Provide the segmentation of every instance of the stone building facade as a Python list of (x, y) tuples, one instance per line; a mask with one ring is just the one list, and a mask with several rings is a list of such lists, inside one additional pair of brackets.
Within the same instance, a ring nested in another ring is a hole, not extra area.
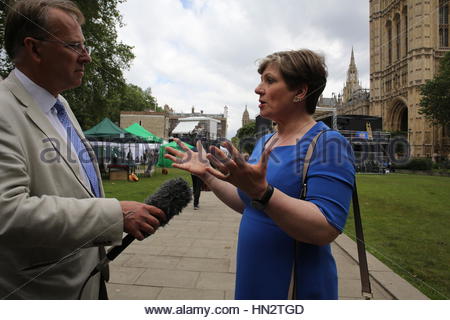
[(427, 80), (432, 79), (439, 69), (439, 60), (446, 52), (450, 50), (448, 26), (449, 16), (449, 0), (370, 0), (370, 115), (383, 117), (383, 129), (390, 131), (402, 131), (411, 145), (411, 157), (425, 157), (448, 156), (450, 150), (449, 129), (438, 126), (434, 126), (425, 119), (419, 112), (420, 93), (419, 89)]
[(351, 99), (345, 103), (341, 100), (337, 105), (337, 111), (339, 115), (369, 115), (370, 101), (370, 90), (362, 88), (354, 92)]
[(122, 111), (120, 115), (120, 127), (124, 129), (135, 123), (137, 123), (143, 127), (147, 130), (159, 137), (167, 138), (169, 133), (169, 120), (168, 113), (164, 112), (134, 111)]
[[(319, 97), (315, 113), (313, 114), (313, 118), (317, 121), (318, 121), (329, 116), (333, 115), (334, 112), (337, 111), (338, 100), (334, 93), (333, 92), (333, 96), (331, 98), (323, 97), (323, 94)], [(334, 111), (329, 111), (332, 110)]]
[(220, 122), (217, 127), (217, 136), (220, 138), (225, 138), (227, 133), (227, 127), (228, 107), (225, 106), (223, 114), (207, 114), (202, 111), (196, 113), (193, 107), (191, 113), (175, 113), (169, 106), (165, 105), (164, 108), (164, 112), (142, 111), (122, 111), (120, 115), (120, 128), (126, 128), (135, 123), (139, 124), (147, 130), (161, 138), (168, 139), (171, 135), (172, 130), (176, 127), (179, 122), (179, 119), (197, 116), (208, 117), (218, 120)]

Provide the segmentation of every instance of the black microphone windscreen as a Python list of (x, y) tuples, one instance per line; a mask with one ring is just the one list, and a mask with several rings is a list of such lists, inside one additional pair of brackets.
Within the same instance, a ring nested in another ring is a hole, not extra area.
[(160, 209), (165, 212), (166, 216), (166, 221), (161, 221), (161, 226), (164, 226), (174, 215), (178, 215), (188, 204), (192, 199), (192, 190), (188, 183), (184, 179), (180, 178), (176, 178), (167, 181), (161, 185), (157, 192), (150, 196), (144, 201), (145, 203), (156, 207)]
[[(158, 190), (144, 201), (145, 203), (156, 207), (162, 210), (166, 215), (166, 220), (160, 221), (160, 225), (162, 226), (166, 225), (173, 216), (179, 214), (188, 204), (192, 199), (192, 190), (187, 182), (181, 178), (176, 178), (164, 182)], [(128, 247), (135, 238), (129, 233), (122, 241), (122, 245), (116, 246), (109, 249), (105, 257), (110, 261), (114, 260), (126, 247)], [(103, 268), (104, 264), (108, 263), (104, 258), (93, 271), (94, 274)]]

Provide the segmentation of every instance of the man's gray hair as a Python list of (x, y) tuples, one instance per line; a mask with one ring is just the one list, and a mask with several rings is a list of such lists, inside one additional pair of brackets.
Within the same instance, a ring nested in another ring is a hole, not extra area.
[(51, 27), (49, 24), (48, 13), (50, 8), (60, 9), (73, 16), (80, 25), (84, 24), (85, 20), (84, 16), (76, 4), (69, 0), (20, 0), (11, 2), (12, 4), (8, 12), (5, 25), (5, 48), (7, 53), (11, 60), (14, 60), (23, 46), (24, 40), (27, 37), (42, 39), (48, 38), (51, 34)]

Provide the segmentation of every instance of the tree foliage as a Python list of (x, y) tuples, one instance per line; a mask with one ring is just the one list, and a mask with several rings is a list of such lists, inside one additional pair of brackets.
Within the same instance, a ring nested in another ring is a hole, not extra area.
[(237, 141), (234, 139), (235, 142), (239, 144), (239, 150), (242, 152), (246, 152), (250, 154), (252, 153), (256, 140), (256, 123), (255, 121), (251, 121), (239, 129), (238, 130), (236, 135)]
[(235, 136), (231, 138), (231, 142), (233, 146), (239, 149), (239, 138), (236, 136)]
[(420, 90), (422, 97), (420, 103), (420, 108), (419, 113), (425, 115), (426, 118), (436, 124), (446, 126), (450, 126), (450, 52), (447, 52), (440, 62), (440, 68), (438, 73), (432, 80), (428, 80), (421, 88)]
[(1, 45), (0, 50), (0, 76), (4, 78), (5, 78), (13, 67), (6, 54), (6, 52), (4, 49), (4, 41), (5, 21), (8, 7), (6, 1), (0, 1), (0, 41)]
[(242, 139), (250, 137), (255, 137), (256, 133), (256, 123), (255, 121), (251, 121), (239, 129), (238, 130), (236, 136), (240, 139)]
[(119, 121), (120, 111), (146, 111), (148, 110), (162, 112), (163, 110), (159, 107), (155, 98), (151, 94), (151, 90), (150, 88), (143, 90), (139, 87), (132, 84), (128, 84), (123, 87), (121, 92), (110, 100), (109, 103), (114, 106), (109, 113), (109, 117), (112, 121), (117, 122)]
[[(91, 56), (93, 61), (87, 65), (83, 83), (80, 87), (64, 92), (64, 96), (69, 102), (83, 129), (88, 129), (106, 117), (110, 118), (115, 122), (119, 121), (120, 110), (127, 110), (140, 111), (148, 109), (157, 110), (158, 108), (156, 99), (151, 94), (151, 90), (144, 90), (134, 85), (126, 83), (122, 72), (129, 68), (134, 56), (131, 47), (117, 40), (117, 27), (123, 26), (121, 16), (117, 6), (127, 0), (74, 0), (85, 16), (86, 20), (83, 30), (87, 45), (93, 48)], [(0, 73), (3, 77), (7, 75), (13, 67), (2, 48), (0, 54)], [(4, 25), (7, 7), (4, 1), (0, 1), (0, 42), (4, 44)]]

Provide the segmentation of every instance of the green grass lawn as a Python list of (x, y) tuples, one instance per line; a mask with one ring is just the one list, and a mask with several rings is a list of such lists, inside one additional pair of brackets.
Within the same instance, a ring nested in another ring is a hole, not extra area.
[(103, 180), (103, 183), (106, 197), (112, 197), (121, 200), (126, 200), (143, 202), (149, 195), (154, 193), (163, 182), (172, 178), (181, 177), (185, 179), (188, 183), (192, 185), (191, 177), (190, 174), (182, 170), (172, 168), (168, 169), (168, 174), (164, 176), (161, 172), (161, 168), (156, 168), (155, 173), (151, 178), (140, 178), (139, 182), (123, 181), (115, 181)]
[[(358, 175), (357, 179), (360, 205), (366, 244), (366, 249), (405, 279), (429, 297), (433, 299), (450, 299), (450, 208), (449, 204), (450, 194), (450, 178), (444, 177), (395, 174), (388, 175)], [(354, 239), (354, 226), (352, 213), (350, 213), (345, 233)]]
[[(395, 174), (387, 175), (357, 175), (360, 204), (367, 250), (373, 254), (401, 276), (431, 298), (436, 299), (448, 299), (450, 294), (450, 207), (448, 203), (450, 198), (450, 177), (441, 177)], [(120, 200), (129, 200), (142, 201), (150, 194), (154, 192), (165, 180), (181, 176), (191, 183), (190, 175), (184, 171), (169, 168), (169, 175), (161, 175), (161, 169), (157, 169), (155, 175), (150, 178), (143, 178), (136, 182), (104, 180), (104, 185), (107, 197), (114, 197)], [(354, 239), (354, 226), (351, 212), (346, 228), (346, 233)]]

